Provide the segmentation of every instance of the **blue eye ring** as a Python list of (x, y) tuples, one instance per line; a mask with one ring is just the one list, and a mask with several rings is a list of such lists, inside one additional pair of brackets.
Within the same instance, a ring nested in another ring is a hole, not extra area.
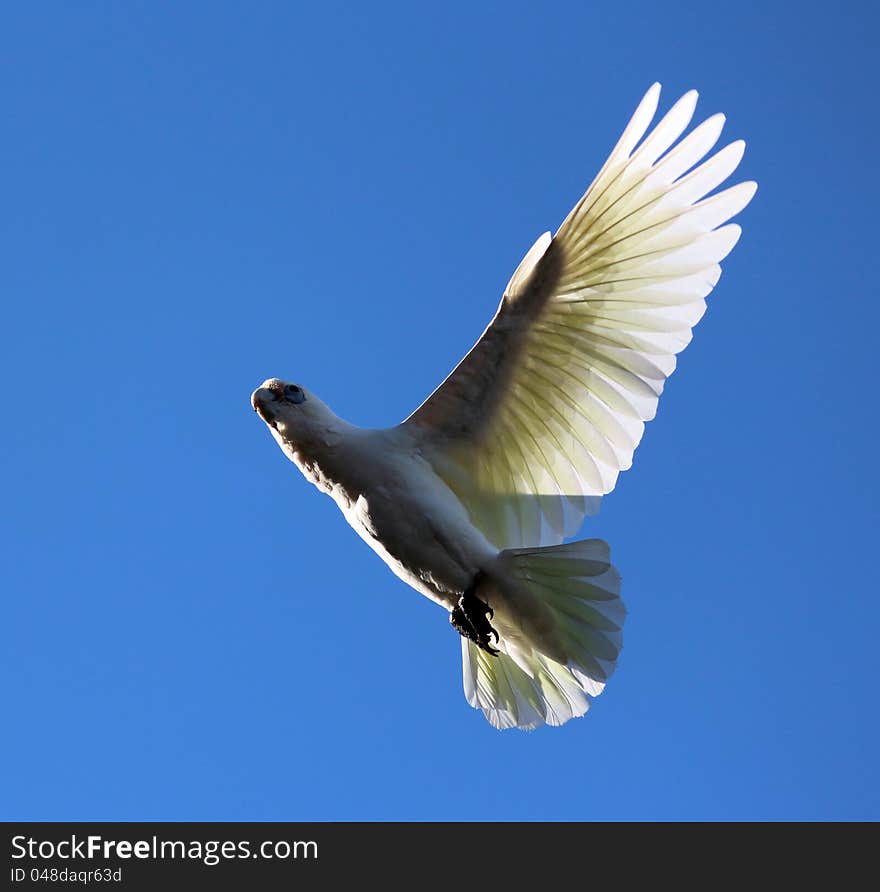
[(302, 388), (294, 384), (288, 384), (285, 388), (285, 399), (294, 404), (299, 404), (305, 401), (306, 397)]

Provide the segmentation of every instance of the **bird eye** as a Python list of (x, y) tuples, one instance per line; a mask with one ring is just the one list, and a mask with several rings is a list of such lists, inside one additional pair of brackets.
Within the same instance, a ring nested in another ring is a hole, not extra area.
[(305, 401), (305, 395), (302, 389), (296, 385), (290, 384), (285, 387), (285, 398), (290, 402), (297, 404), (301, 403)]

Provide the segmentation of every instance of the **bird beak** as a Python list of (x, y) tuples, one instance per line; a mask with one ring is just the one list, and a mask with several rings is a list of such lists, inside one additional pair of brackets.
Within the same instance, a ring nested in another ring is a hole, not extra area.
[(265, 387), (259, 387), (251, 394), (251, 403), (254, 410), (265, 422), (271, 424), (274, 417), (274, 413), (271, 408), (272, 403), (277, 402), (277, 396), (275, 392)]

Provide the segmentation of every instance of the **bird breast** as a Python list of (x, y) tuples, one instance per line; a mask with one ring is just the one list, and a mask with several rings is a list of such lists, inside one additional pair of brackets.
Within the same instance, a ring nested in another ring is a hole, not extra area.
[(495, 559), (497, 551), (474, 526), (460, 501), (416, 451), (402, 447), (386, 436), (374, 440), (368, 435), (386, 432), (359, 431), (356, 438), (305, 466), (297, 461), (305, 475), (320, 489), (332, 497), (350, 525), (400, 579), (449, 610), (480, 568)]

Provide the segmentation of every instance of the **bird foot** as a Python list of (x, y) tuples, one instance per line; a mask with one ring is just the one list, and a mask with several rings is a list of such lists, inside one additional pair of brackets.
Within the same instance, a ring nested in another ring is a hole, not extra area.
[(472, 641), (479, 647), (491, 655), (496, 655), (501, 652), (491, 645), (493, 635), (496, 643), (500, 640), (498, 633), (489, 622), (495, 614), (492, 608), (475, 594), (480, 573), (462, 595), (450, 614), (450, 622), (460, 635)]

